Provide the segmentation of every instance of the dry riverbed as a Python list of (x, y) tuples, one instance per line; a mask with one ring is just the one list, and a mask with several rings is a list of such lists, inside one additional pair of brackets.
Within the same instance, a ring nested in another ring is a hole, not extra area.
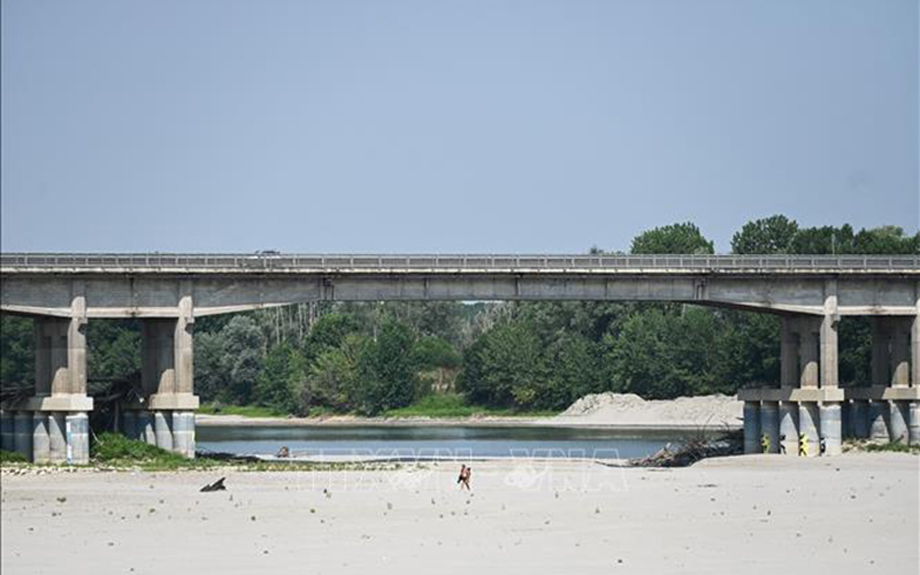
[[(505, 460), (473, 463), (472, 494), (456, 490), (457, 464), (407, 465), (394, 470), (257, 472), (233, 471), (152, 473), (85, 471), (2, 476), (2, 573), (32, 573), (400, 573), (432, 572), (443, 573), (803, 573), (819, 569), (835, 573), (915, 573), (918, 565), (918, 456), (856, 453), (833, 458), (806, 459), (777, 456), (749, 456), (707, 460), (684, 469), (616, 469), (590, 462)], [(228, 491), (200, 494), (199, 487), (225, 474)]]

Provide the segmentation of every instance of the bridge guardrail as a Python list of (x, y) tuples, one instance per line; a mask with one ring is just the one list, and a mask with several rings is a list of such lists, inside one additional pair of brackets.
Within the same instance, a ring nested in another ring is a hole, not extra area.
[(822, 255), (615, 255), (499, 255), (483, 254), (437, 255), (432, 254), (400, 255), (343, 254), (337, 255), (283, 254), (128, 254), (0, 253), (0, 267), (8, 269), (92, 269), (107, 268), (130, 269), (163, 269), (316, 270), (348, 269), (353, 270), (393, 269), (410, 271), (416, 269), (466, 270), (546, 269), (629, 270), (670, 269), (693, 270), (759, 270), (763, 271), (822, 270), (895, 272), (902, 271), (920, 271), (920, 256)]

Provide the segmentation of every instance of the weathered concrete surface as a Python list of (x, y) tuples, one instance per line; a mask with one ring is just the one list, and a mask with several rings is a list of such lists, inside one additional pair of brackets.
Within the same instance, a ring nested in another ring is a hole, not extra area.
[(2, 254), (2, 306), (5, 311), (73, 318), (76, 298), (82, 298), (86, 317), (190, 317), (321, 300), (545, 300), (678, 301), (820, 315), (916, 315), (920, 258), (905, 256), (888, 258), (729, 256), (383, 256), (286, 256), (264, 259), (241, 256), (173, 256), (173, 263), (147, 255), (48, 257), (37, 254)]

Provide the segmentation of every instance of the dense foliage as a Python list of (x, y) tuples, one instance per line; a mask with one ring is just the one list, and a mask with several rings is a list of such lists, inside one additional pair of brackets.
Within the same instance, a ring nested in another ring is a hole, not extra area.
[[(411, 412), (419, 406), (440, 404), (430, 397), (434, 389), (449, 394), (452, 410), (459, 398), (471, 404), (506, 410), (558, 410), (587, 393), (610, 390), (657, 398), (713, 393), (732, 393), (744, 385), (775, 385), (779, 377), (779, 319), (772, 315), (670, 303), (542, 302), (471, 303), (445, 302), (320, 303), (199, 319), (195, 325), (195, 387), (203, 401), (220, 405), (254, 405), (277, 413), (348, 412), (367, 414)], [(855, 232), (850, 225), (804, 228), (782, 215), (746, 223), (731, 240), (733, 254), (903, 254), (920, 252), (920, 234), (908, 236), (899, 228), (889, 226)], [(88, 368), (90, 378), (137, 378), (140, 365), (140, 334), (137, 320), (90, 321)], [(31, 321), (6, 315), (0, 322), (0, 381), (5, 386), (30, 385), (35, 377)], [(713, 253), (713, 245), (693, 223), (680, 223), (650, 230), (633, 239), (631, 253)], [(869, 377), (870, 329), (865, 318), (845, 318), (840, 325), (840, 375), (843, 382), (863, 382)]]

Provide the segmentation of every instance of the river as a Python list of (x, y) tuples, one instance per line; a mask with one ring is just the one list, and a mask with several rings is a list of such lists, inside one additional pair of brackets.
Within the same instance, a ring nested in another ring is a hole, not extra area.
[(200, 426), (197, 431), (198, 450), (253, 455), (274, 455), (283, 446), (288, 447), (292, 456), (426, 457), (557, 457), (628, 458), (641, 457), (655, 452), (668, 443), (678, 443), (688, 434), (672, 430), (624, 430), (566, 427), (504, 426), (403, 426), (388, 425), (382, 426), (279, 427), (265, 426)]

